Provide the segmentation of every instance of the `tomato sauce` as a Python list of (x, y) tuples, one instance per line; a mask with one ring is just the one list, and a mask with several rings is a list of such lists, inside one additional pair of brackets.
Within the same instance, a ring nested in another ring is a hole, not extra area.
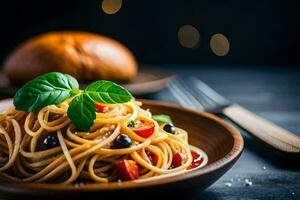
[(201, 165), (204, 160), (204, 158), (202, 157), (200, 157), (200, 155), (194, 151), (191, 151), (192, 156), (193, 160), (191, 164), (188, 168), (188, 169), (192, 169), (196, 168)]

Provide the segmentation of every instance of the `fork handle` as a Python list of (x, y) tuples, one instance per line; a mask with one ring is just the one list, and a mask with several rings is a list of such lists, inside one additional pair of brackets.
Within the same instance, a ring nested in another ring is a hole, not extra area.
[(238, 105), (234, 105), (227, 107), (223, 110), (223, 114), (225, 115), (241, 127), (248, 131), (252, 135), (263, 142), (281, 152), (282, 153), (291, 155), (300, 155), (300, 137), (260, 117), (246, 109)]

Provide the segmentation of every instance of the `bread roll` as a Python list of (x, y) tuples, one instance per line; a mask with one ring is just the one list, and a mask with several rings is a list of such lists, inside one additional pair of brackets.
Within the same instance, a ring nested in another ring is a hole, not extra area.
[(81, 32), (49, 32), (32, 38), (22, 44), (13, 51), (4, 63), (4, 71), (7, 75), (12, 83), (16, 85), (22, 84), (41, 74), (53, 71), (57, 71), (70, 74), (71, 75), (82, 81), (90, 81), (102, 79), (110, 80), (119, 82), (130, 81), (136, 76), (137, 70), (137, 63), (132, 53), (122, 44), (110, 38), (91, 33)]

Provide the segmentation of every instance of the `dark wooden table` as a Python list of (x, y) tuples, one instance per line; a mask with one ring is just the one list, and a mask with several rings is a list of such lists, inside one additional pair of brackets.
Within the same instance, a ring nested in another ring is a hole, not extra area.
[[(252, 67), (243, 68), (233, 67), (215, 67), (196, 66), (171, 65), (163, 67), (175, 73), (180, 77), (196, 76), (205, 82), (224, 96), (256, 113), (297, 134), (300, 135), (300, 69), (290, 68)], [(190, 199), (199, 199), (197, 198), (209, 199), (300, 199), (300, 158), (289, 160), (277, 154), (250, 136), (243, 130), (239, 129), (243, 136), (245, 141), (245, 149), (241, 157), (231, 170), (226, 173), (222, 178), (204, 192), (191, 191), (186, 193), (185, 198)], [(168, 89), (158, 93), (145, 96), (147, 98), (176, 102), (175, 98)], [(252, 182), (252, 186), (247, 186), (245, 180), (247, 179)]]
[[(166, 70), (175, 73), (180, 77), (198, 76), (217, 91), (231, 100), (270, 120), (291, 131), (300, 135), (300, 69), (290, 68), (246, 67), (221, 67), (171, 65), (160, 67)], [(254, 139), (241, 129), (239, 129), (244, 137), (245, 141), (245, 149), (241, 157), (231, 170), (229, 171), (213, 185), (205, 191), (189, 190), (179, 194), (175, 191), (171, 193), (165, 194), (170, 199), (222, 199), (226, 200), (235, 199), (300, 199), (300, 158), (291, 160), (288, 160), (277, 154)], [(142, 96), (145, 98), (157, 99), (167, 101), (176, 102), (168, 88), (158, 93)], [(245, 179), (247, 179), (252, 182), (252, 186), (246, 186)], [(160, 198), (161, 194), (151, 194)]]

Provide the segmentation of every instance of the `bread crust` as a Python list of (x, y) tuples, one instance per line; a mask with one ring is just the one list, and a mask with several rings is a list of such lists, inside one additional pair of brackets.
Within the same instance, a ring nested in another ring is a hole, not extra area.
[(132, 53), (122, 44), (110, 38), (92, 33), (82, 32), (74, 32), (50, 32), (36, 36), (26, 41), (15, 49), (8, 57), (4, 63), (4, 71), (7, 75), (12, 83), (16, 85), (22, 84), (32, 79), (41, 74), (53, 71), (58, 71), (63, 73), (67, 73), (82, 81), (90, 81), (102, 79), (110, 80), (120, 82), (124, 82), (133, 80), (137, 72), (137, 63)]

